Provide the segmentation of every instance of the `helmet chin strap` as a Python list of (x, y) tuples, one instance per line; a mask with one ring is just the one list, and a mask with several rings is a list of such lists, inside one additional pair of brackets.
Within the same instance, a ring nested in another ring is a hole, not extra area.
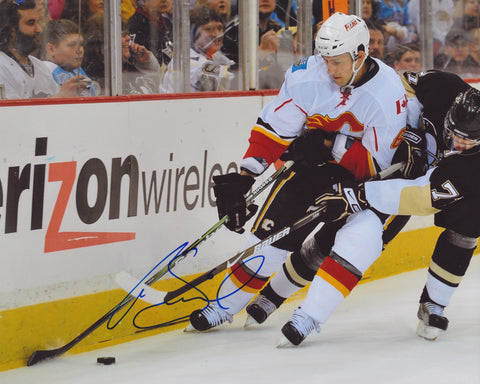
[(352, 68), (353, 73), (351, 78), (347, 85), (343, 86), (340, 88), (342, 93), (345, 93), (349, 94), (351, 93), (353, 89), (352, 85), (358, 73), (364, 64), (366, 59), (366, 56), (357, 70), (356, 68), (355, 70), (355, 66), (358, 61), (358, 53), (354, 59), (352, 56), (353, 61)]

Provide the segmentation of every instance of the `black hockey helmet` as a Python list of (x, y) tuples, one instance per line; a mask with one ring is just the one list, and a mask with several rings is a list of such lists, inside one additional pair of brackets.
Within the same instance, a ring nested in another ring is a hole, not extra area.
[(466, 91), (461, 93), (456, 97), (445, 118), (444, 125), (444, 141), (448, 148), (454, 149), (453, 144), (453, 135), (462, 140), (468, 145), (467, 150), (474, 147), (477, 147), (477, 151), (480, 150), (480, 91), (472, 87)]

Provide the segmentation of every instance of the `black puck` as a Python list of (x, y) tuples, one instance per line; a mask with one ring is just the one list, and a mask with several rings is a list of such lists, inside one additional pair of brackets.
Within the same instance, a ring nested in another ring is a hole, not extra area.
[(97, 359), (97, 363), (105, 365), (108, 365), (115, 364), (116, 360), (115, 361), (115, 357), (98, 357)]

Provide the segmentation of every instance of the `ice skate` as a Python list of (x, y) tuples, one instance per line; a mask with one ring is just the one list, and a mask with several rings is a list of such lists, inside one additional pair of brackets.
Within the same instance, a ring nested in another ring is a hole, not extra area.
[(444, 316), (443, 311), (444, 307), (432, 302), (427, 301), (420, 304), (417, 315), (420, 321), (417, 328), (417, 335), (424, 338), (428, 340), (434, 340), (443, 332), (448, 328), (448, 319)]
[(314, 328), (318, 334), (320, 331), (320, 327), (318, 322), (316, 321), (303, 311), (301, 307), (298, 307), (294, 312), (290, 320), (283, 326), (281, 330), (284, 336), (280, 341), (277, 346), (277, 348), (280, 348), (299, 345), (311, 332)]
[(227, 312), (223, 309), (215, 302), (203, 309), (193, 311), (190, 316), (190, 324), (186, 327), (185, 332), (198, 331), (206, 331), (222, 324), (227, 321), (232, 324), (233, 319), (232, 315)]
[(268, 317), (272, 313), (277, 309), (277, 306), (265, 296), (263, 294), (259, 294), (246, 308), (246, 311), (248, 315), (244, 327), (246, 328), (254, 324), (262, 324)]

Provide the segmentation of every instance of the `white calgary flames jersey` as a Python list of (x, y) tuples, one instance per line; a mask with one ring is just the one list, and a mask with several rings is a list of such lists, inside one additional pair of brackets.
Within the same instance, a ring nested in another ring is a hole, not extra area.
[(284, 83), (275, 99), (263, 108), (251, 133), (250, 144), (241, 166), (254, 173), (260, 173), (280, 156), (294, 139), (305, 129), (320, 129), (349, 137), (350, 145), (338, 162), (355, 175), (358, 180), (367, 179), (389, 166), (395, 151), (402, 139), (406, 123), (407, 97), (400, 78), (394, 70), (378, 60), (370, 58), (366, 60), (367, 72), (360, 82), (353, 87), (350, 93), (344, 93), (328, 74), (326, 64), (321, 56), (311, 56), (297, 62), (287, 71)]

